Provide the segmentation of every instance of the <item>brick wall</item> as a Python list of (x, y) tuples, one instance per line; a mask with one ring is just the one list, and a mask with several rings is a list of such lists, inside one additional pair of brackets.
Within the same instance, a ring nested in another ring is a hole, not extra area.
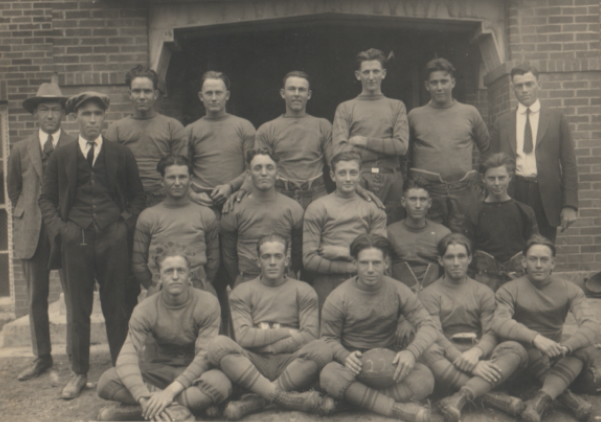
[[(541, 71), (542, 90), (540, 96), (543, 103), (563, 110), (569, 122), (576, 148), (580, 190), (579, 219), (573, 227), (558, 236), (558, 265), (555, 270), (566, 271), (597, 271), (601, 268), (601, 117), (600, 9), (598, 0), (513, 0), (509, 2), (508, 17), (509, 59), (515, 62), (529, 61)], [(510, 79), (504, 75), (488, 88), (493, 116), (517, 105), (512, 93), (509, 104), (506, 92)], [(496, 101), (499, 95), (503, 101)]]
[[(112, 104), (106, 123), (123, 117), (128, 110), (128, 101), (123, 85), (125, 72), (135, 65), (148, 63), (147, 2), (130, 0), (113, 1), (70, 0), (37, 1), (33, 0), (0, 1), (0, 101), (7, 101), (9, 110), (9, 141), (11, 145), (28, 135), (36, 128), (35, 120), (20, 107), (23, 99), (35, 93), (41, 82), (48, 82), (53, 74), (58, 74), (58, 80), (64, 94), (68, 95), (85, 90), (96, 90), (110, 95)], [(27, 292), (19, 262), (15, 260), (14, 266), (15, 284), (15, 312), (19, 317), (27, 312)], [(60, 292), (57, 274), (53, 273), (50, 300), (55, 300)], [(63, 128), (73, 134), (77, 133), (73, 117), (66, 119)]]

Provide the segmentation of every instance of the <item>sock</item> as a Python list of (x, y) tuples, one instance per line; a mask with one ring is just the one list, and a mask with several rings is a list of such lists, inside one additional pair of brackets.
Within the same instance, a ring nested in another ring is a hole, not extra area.
[(470, 379), (470, 377), (455, 367), (451, 362), (446, 359), (442, 359), (428, 365), (435, 378), (437, 383), (450, 387), (454, 390), (458, 389), (467, 383)]
[(310, 360), (298, 358), (289, 364), (284, 371), (275, 382), (275, 385), (280, 389), (286, 391), (297, 391), (309, 384), (312, 380), (317, 378), (317, 374), (318, 368), (317, 363)]
[(385, 416), (391, 416), (393, 407), (395, 403), (393, 399), (385, 395), (378, 391), (358, 382), (353, 382), (347, 389), (344, 394), (345, 399), (352, 404), (367, 409)]
[(578, 358), (572, 356), (568, 356), (561, 359), (548, 371), (543, 383), (541, 390), (543, 392), (550, 396), (553, 400), (563, 392), (574, 380), (580, 373), (583, 367), (583, 362)]
[(465, 391), (467, 391), (471, 394), (472, 400), (486, 394), (494, 388), (502, 383), (517, 369), (521, 362), (521, 357), (514, 353), (506, 353), (495, 359), (494, 362), (501, 370), (502, 375), (499, 381), (495, 383), (490, 383), (482, 378), (476, 377), (471, 378), (462, 388)]
[(260, 395), (271, 402), (276, 396), (276, 386), (261, 374), (249, 359), (239, 354), (228, 354), (221, 359), (220, 364), (223, 372), (235, 383)]
[(203, 410), (213, 404), (213, 399), (212, 399), (197, 388), (198, 387), (193, 386), (188, 388), (178, 395), (176, 396), (175, 401), (185, 407), (194, 412), (198, 412)]

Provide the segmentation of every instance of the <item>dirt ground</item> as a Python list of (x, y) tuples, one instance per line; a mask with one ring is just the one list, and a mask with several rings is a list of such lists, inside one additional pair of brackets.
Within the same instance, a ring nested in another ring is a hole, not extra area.
[[(96, 395), (95, 384), (104, 370), (110, 367), (110, 358), (107, 352), (91, 354), (91, 369), (88, 375), (89, 387), (84, 390), (79, 398), (68, 402), (60, 399), (61, 390), (71, 376), (67, 357), (63, 355), (56, 356), (53, 369), (36, 379), (20, 382), (16, 380), (18, 373), (31, 363), (31, 357), (0, 357), (0, 422), (45, 422), (94, 421), (99, 410), (110, 403), (101, 399)], [(257, 422), (382, 422), (393, 420), (365, 412), (346, 412), (326, 418), (295, 412), (283, 412), (275, 410), (247, 417), (244, 421)], [(472, 408), (466, 412), (463, 422), (510, 422), (514, 420), (501, 413), (482, 409)], [(570, 422), (576, 421), (561, 409), (554, 407), (543, 420), (547, 422)], [(588, 400), (594, 402), (595, 414), (591, 417), (591, 421), (601, 421), (601, 397), (593, 396), (586, 396)], [(199, 417), (198, 420), (207, 420)]]

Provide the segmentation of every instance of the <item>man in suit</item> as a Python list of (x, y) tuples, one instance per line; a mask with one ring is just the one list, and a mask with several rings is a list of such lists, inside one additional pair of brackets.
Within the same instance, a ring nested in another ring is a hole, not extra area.
[(65, 281), (64, 286), (68, 328), (68, 350), (74, 375), (62, 392), (62, 399), (72, 399), (78, 396), (86, 383), (89, 364), (90, 316), (91, 315), (95, 279), (99, 284), (99, 290), (113, 365), (127, 334), (129, 318), (133, 309), (128, 296), (128, 280), (130, 260), (127, 240), (129, 231), (134, 229), (136, 217), (145, 206), (145, 196), (133, 153), (127, 147), (102, 139), (101, 130), (110, 101), (106, 95), (94, 92), (85, 92), (68, 98), (65, 109), (76, 114), (80, 132), (78, 140), (59, 149), (50, 158), (45, 176), (39, 204), (52, 241), (51, 264), (52, 268), (63, 267)]
[(50, 241), (37, 204), (42, 184), (42, 178), (50, 156), (55, 148), (74, 141), (74, 139), (60, 129), (65, 112), (64, 108), (67, 97), (63, 96), (58, 86), (53, 83), (43, 83), (39, 88), (36, 95), (28, 98), (23, 103), (23, 108), (33, 115), (38, 124), (38, 130), (27, 138), (16, 143), (12, 149), (8, 162), (7, 183), (8, 194), (14, 209), (13, 213), (14, 231), (14, 258), (21, 259), (22, 266), (30, 300), (29, 315), (33, 353), (36, 358), (32, 365), (18, 375), (18, 380), (24, 381), (38, 376), (52, 366), (51, 345), (48, 315), (49, 274), (48, 263), (50, 255)]
[(558, 225), (563, 231), (576, 221), (578, 206), (578, 178), (574, 148), (568, 124), (564, 115), (559, 111), (542, 106), (538, 98), (538, 92), (541, 87), (538, 70), (531, 65), (522, 65), (511, 69), (511, 86), (519, 103), (517, 110), (513, 110), (498, 118), (492, 136), (491, 153), (504, 152), (516, 161), (516, 175), (511, 196), (533, 208), (541, 235), (555, 242)]

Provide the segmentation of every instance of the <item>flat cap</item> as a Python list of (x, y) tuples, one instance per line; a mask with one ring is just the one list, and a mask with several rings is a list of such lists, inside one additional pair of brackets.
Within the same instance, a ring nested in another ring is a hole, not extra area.
[(100, 93), (91, 91), (87, 91), (70, 97), (69, 98), (66, 103), (66, 113), (75, 113), (79, 107), (88, 101), (95, 100), (99, 102), (103, 106), (105, 110), (109, 107), (110, 103), (110, 99), (107, 95)]

